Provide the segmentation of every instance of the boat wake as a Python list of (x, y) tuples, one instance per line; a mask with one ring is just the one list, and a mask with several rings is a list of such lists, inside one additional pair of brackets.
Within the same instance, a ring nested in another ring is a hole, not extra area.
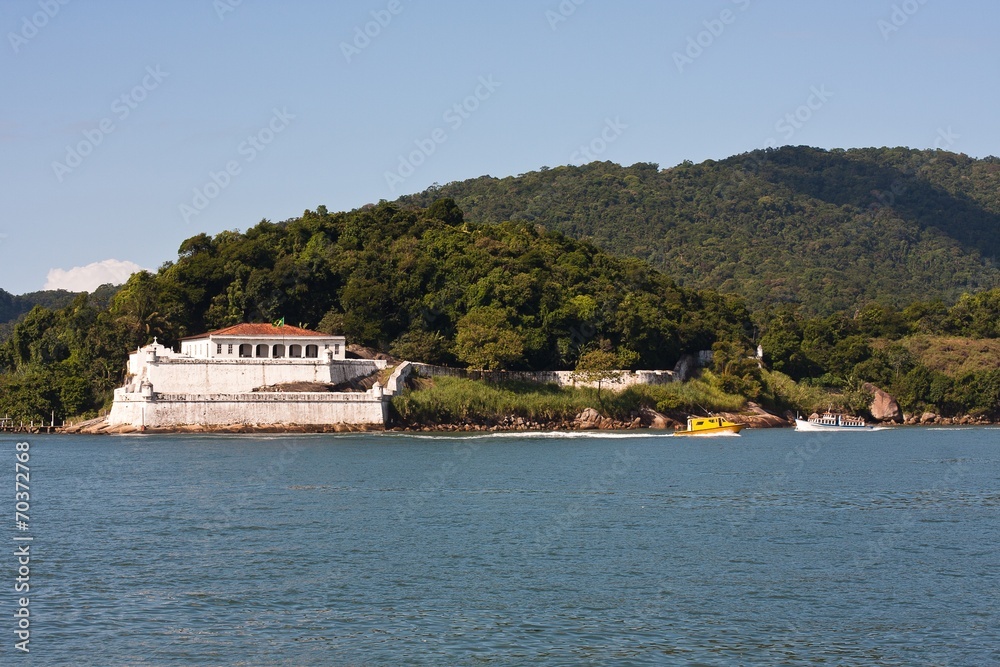
[(626, 439), (659, 438), (672, 436), (674, 433), (660, 432), (649, 433), (610, 431), (526, 431), (522, 432), (510, 431), (508, 432), (471, 433), (442, 432), (417, 434), (400, 432), (395, 435), (418, 439), (438, 439), (467, 440), (490, 439)]

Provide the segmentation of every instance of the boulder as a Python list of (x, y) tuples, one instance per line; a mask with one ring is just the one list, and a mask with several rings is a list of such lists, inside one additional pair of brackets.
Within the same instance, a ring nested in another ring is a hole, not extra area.
[(748, 402), (746, 410), (742, 413), (733, 413), (723, 412), (718, 415), (734, 423), (741, 424), (750, 428), (777, 428), (790, 426), (792, 422), (770, 413), (757, 404), (752, 402)]
[(902, 423), (904, 422), (904, 416), (895, 398), (889, 394), (870, 383), (865, 383), (863, 386), (864, 390), (872, 394), (873, 398), (869, 410), (872, 416), (876, 421)]
[(679, 423), (662, 413), (650, 408), (642, 408), (639, 412), (639, 418), (644, 426), (651, 428), (670, 428)]
[(593, 408), (586, 408), (574, 418), (577, 428), (584, 429), (595, 429), (599, 428), (603, 418), (597, 410)]
[(794, 417), (790, 419), (779, 416), (768, 412), (759, 405), (753, 402), (748, 402), (747, 406), (749, 411), (755, 418), (752, 426), (756, 428), (777, 428), (790, 426), (794, 424)]
[(923, 413), (920, 418), (920, 423), (923, 424), (933, 423), (939, 418), (936, 414), (928, 411)]

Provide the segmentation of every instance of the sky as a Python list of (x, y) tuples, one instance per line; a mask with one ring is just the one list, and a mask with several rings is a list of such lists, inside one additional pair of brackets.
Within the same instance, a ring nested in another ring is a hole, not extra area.
[(299, 216), (306, 209), (348, 210), (443, 183), (486, 175), (502, 177), (565, 164), (654, 162), (665, 168), (687, 160), (719, 159), (766, 146), (944, 148), (976, 157), (1000, 155), (999, 4), (980, 0), (946, 3), (941, 0), (765, 0), (657, 1), (542, 0), (470, 1), (361, 0), (350, 2), (235, 0), (5, 0), (0, 3), (0, 91), (0, 287), (16, 294), (47, 288), (86, 290), (171, 261), (184, 238)]

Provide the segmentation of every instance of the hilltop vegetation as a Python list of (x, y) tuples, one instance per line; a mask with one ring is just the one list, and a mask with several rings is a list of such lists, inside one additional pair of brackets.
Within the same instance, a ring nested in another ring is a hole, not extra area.
[[(0, 343), (10, 336), (16, 322), (21, 319), (36, 306), (41, 306), (50, 310), (58, 310), (71, 304), (79, 294), (63, 290), (47, 290), (28, 293), (20, 295), (14, 295), (0, 288)], [(112, 285), (103, 285), (94, 291), (90, 298), (97, 304), (106, 305), (118, 288)]]
[(751, 330), (749, 315), (739, 298), (677, 287), (669, 277), (638, 260), (616, 258), (591, 245), (522, 221), (483, 226), (467, 222), (451, 200), (442, 200), (423, 210), (405, 210), (389, 202), (346, 213), (330, 213), (323, 207), (282, 223), (261, 222), (244, 233), (234, 231), (191, 237), (180, 246), (178, 259), (155, 273), (136, 273), (104, 309), (84, 294), (60, 311), (37, 308), (15, 327), (12, 337), (0, 348), (0, 410), (24, 416), (68, 416), (98, 409), (121, 380), (127, 352), (157, 337), (168, 346), (185, 336), (244, 321), (285, 321), (347, 335), (351, 341), (422, 361), (492, 368), (529, 369), (572, 368), (583, 352), (600, 347), (631, 366), (670, 369), (683, 354), (708, 348), (721, 339), (743, 340)]
[(756, 151), (724, 160), (682, 164), (665, 170), (644, 162), (626, 168), (608, 162), (555, 168), (499, 179), (487, 176), (448, 184), (400, 200), (423, 206), (440, 197), (453, 197), (469, 218), (483, 223), (522, 219), (593, 243), (614, 253), (644, 259), (685, 286), (743, 295), (752, 309), (783, 303), (799, 305), (808, 313), (827, 315), (877, 302), (896, 307), (929, 298), (954, 303), (962, 293), (1000, 287), (1000, 159), (978, 160), (950, 152), (895, 149), (820, 150), (802, 146)]
[[(708, 401), (708, 410), (752, 400), (774, 408), (809, 410), (831, 400), (855, 412), (866, 408), (863, 382), (870, 381), (895, 394), (905, 410), (1000, 417), (1000, 370), (988, 364), (970, 368), (946, 360), (959, 339), (984, 341), (975, 348), (988, 355), (1000, 337), (1000, 288), (961, 296), (951, 307), (941, 300), (918, 300), (901, 309), (875, 302), (829, 315), (809, 314), (797, 303), (762, 304), (751, 314), (741, 297), (685, 287), (640, 259), (615, 257), (591, 244), (524, 220), (485, 224), (471, 220), (447, 197), (420, 209), (386, 202), (347, 213), (330, 213), (322, 207), (281, 223), (261, 222), (248, 230), (197, 235), (181, 243), (177, 260), (166, 264), (156, 273), (138, 272), (108, 300), (109, 292), (76, 295), (68, 306), (53, 310), (38, 305), (18, 322), (0, 348), (0, 412), (28, 420), (91, 414), (109, 404), (112, 389), (122, 383), (127, 352), (156, 338), (169, 346), (182, 337), (244, 321), (284, 321), (348, 336), (349, 340), (409, 359), (463, 366), (536, 370), (576, 367), (598, 373), (607, 367), (670, 369), (686, 354), (711, 348), (715, 358), (698, 385), (634, 391), (621, 398), (620, 413), (637, 405), (690, 411)], [(513, 395), (500, 388), (470, 403), (468, 385), (442, 383), (438, 394), (411, 397), (399, 407), (422, 420), (437, 402), (457, 414), (475, 408), (495, 412), (508, 409), (514, 399), (536, 415), (569, 413), (588, 394), (538, 391)], [(751, 351), (763, 347), (765, 369)]]
[(1000, 288), (972, 295), (965, 295), (950, 309), (939, 301), (913, 303), (900, 311), (875, 303), (851, 313), (842, 313), (824, 317), (802, 318), (793, 308), (786, 306), (757, 313), (755, 318), (762, 333), (760, 340), (767, 366), (805, 384), (839, 388), (856, 393), (864, 382), (871, 382), (895, 395), (904, 409), (913, 412), (929, 410), (949, 415), (968, 414), (1000, 416), (1000, 371), (995, 363), (970, 366), (957, 356), (944, 356), (958, 345), (967, 352), (986, 353), (995, 349), (1000, 335)]
[(955, 378), (962, 377), (978, 371), (990, 371), (1000, 369), (1000, 339), (965, 338), (950, 336), (917, 335), (902, 340), (905, 349), (921, 364), (933, 371), (940, 372)]

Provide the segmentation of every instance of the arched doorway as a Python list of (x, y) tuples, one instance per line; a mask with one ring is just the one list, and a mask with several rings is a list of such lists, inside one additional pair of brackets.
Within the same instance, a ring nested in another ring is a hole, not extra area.
[(259, 344), (256, 348), (256, 357), (261, 358), (268, 358), (269, 346), (266, 344)]

